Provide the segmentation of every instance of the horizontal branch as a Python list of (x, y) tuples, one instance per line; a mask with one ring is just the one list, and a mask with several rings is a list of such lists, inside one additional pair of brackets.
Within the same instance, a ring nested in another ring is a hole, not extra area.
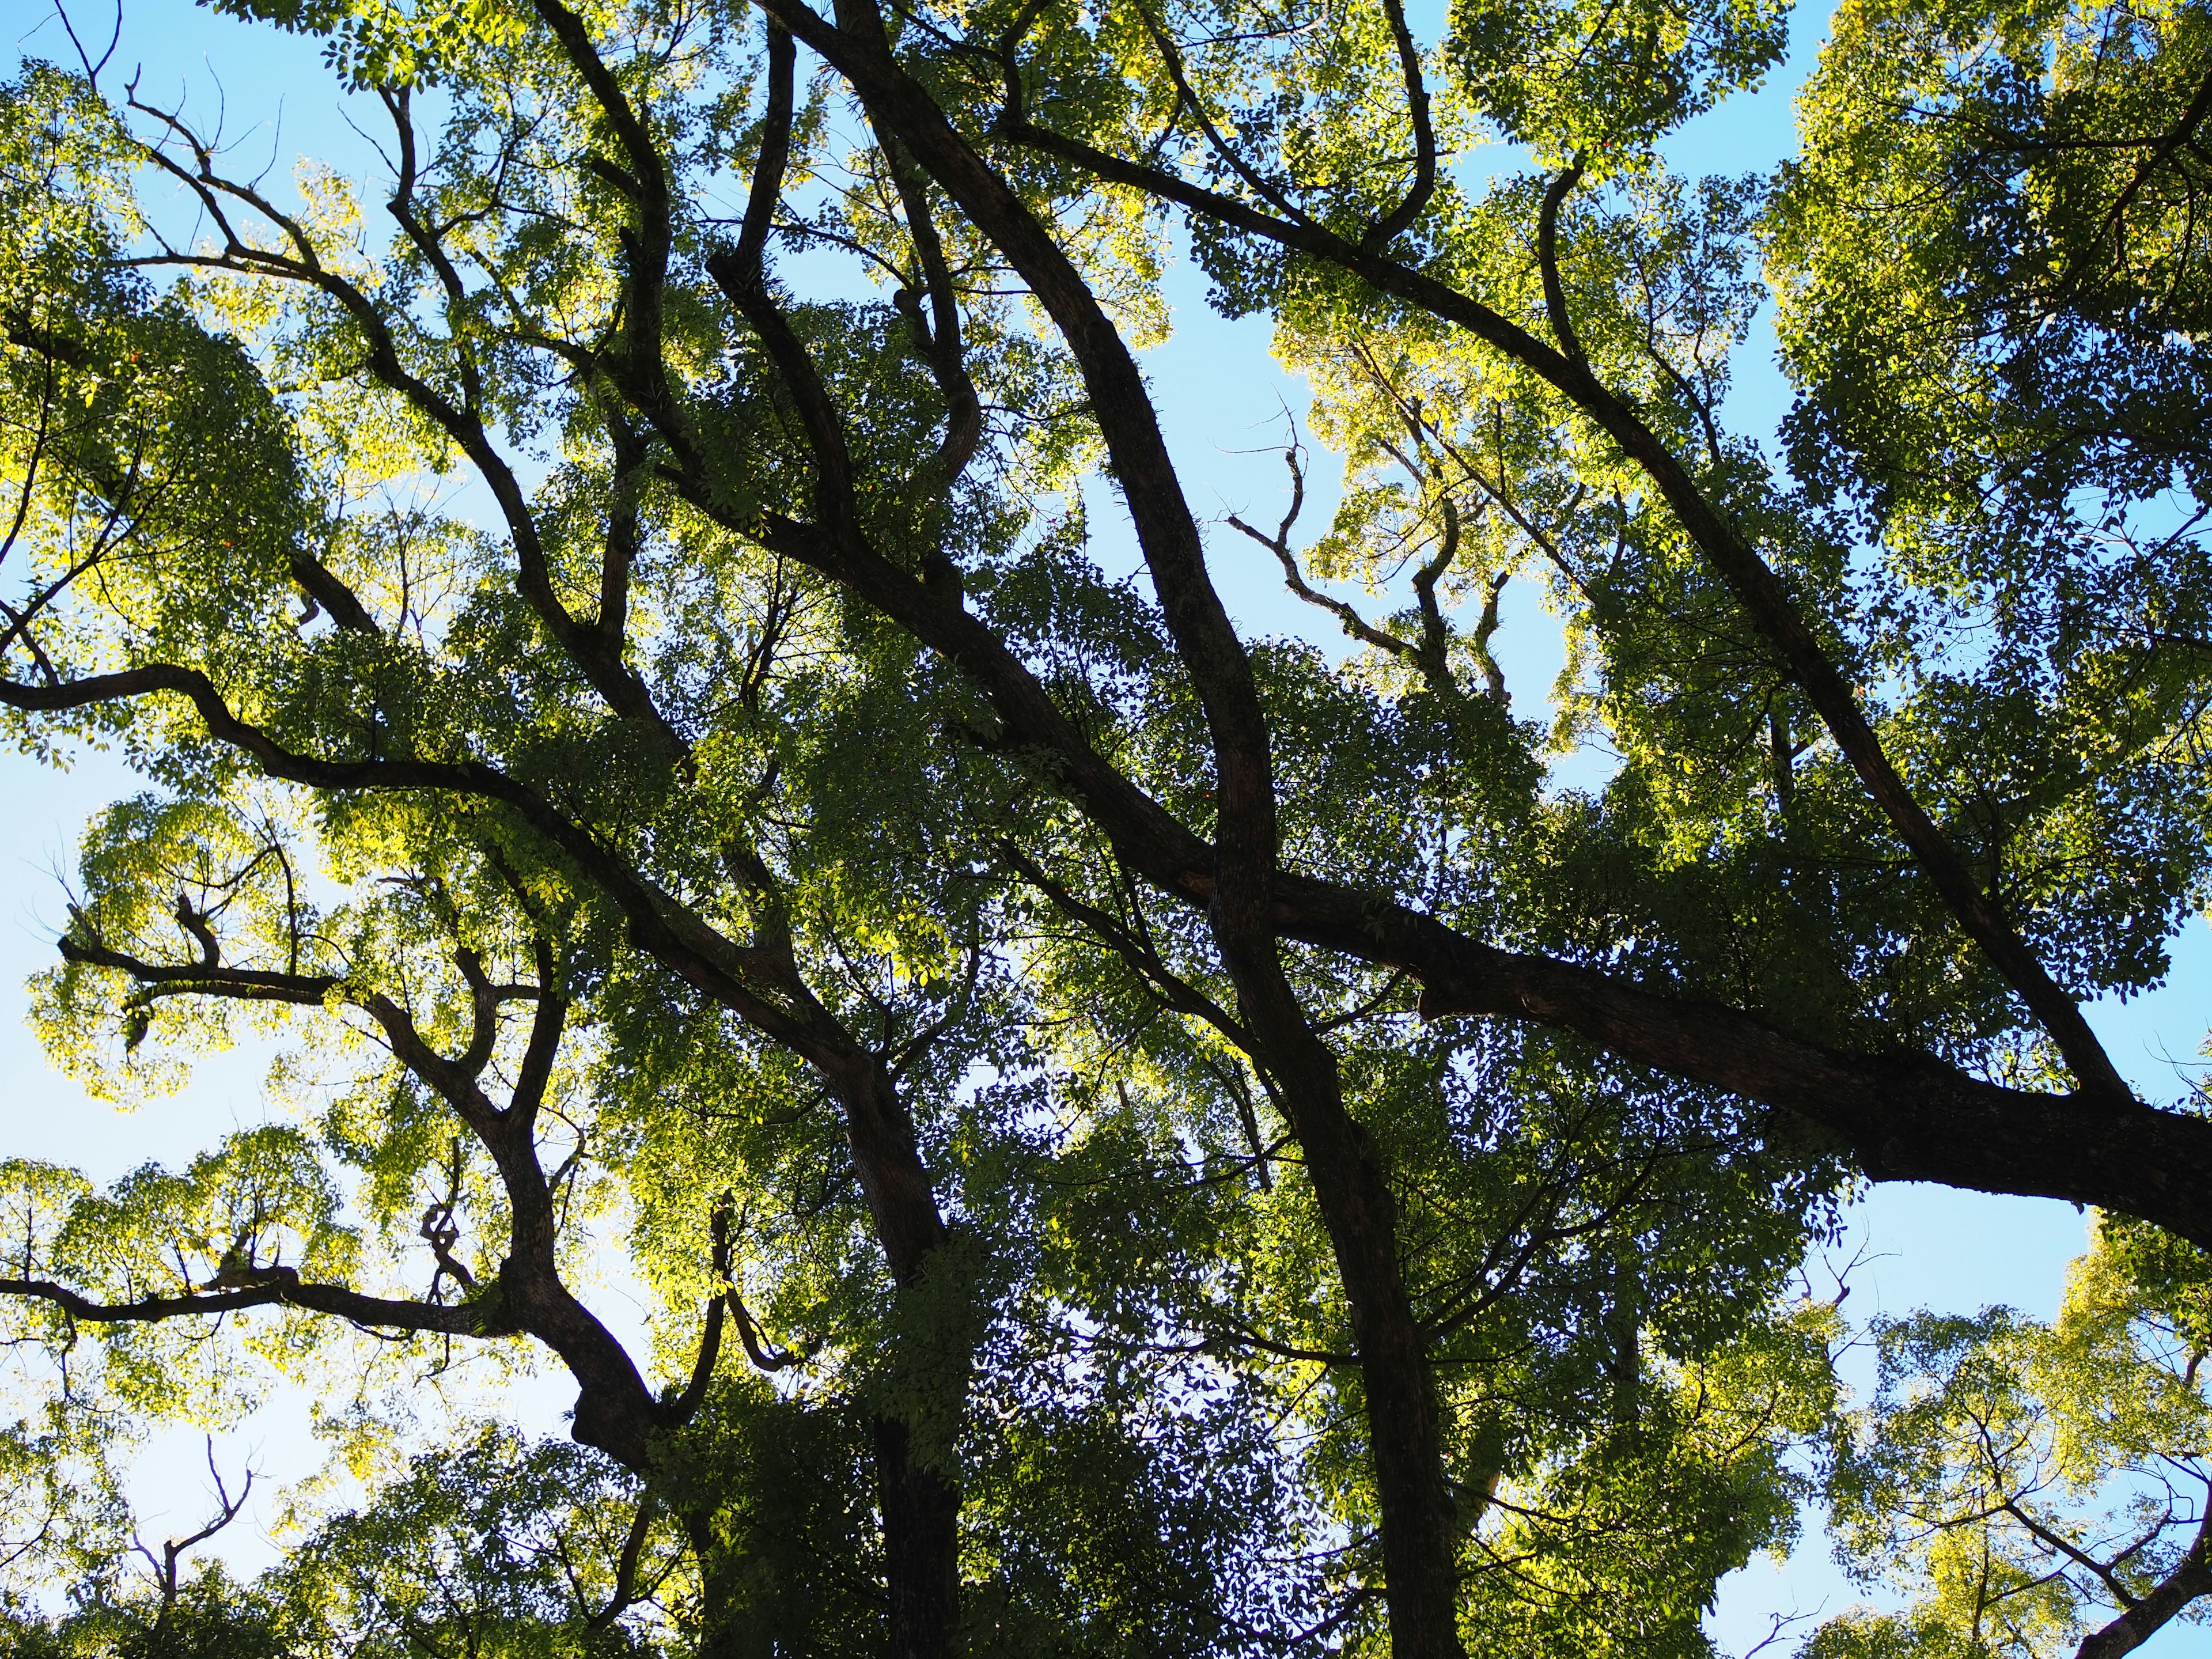
[(123, 1304), (102, 1304), (53, 1280), (0, 1277), (0, 1294), (42, 1300), (58, 1307), (73, 1319), (88, 1323), (150, 1323), (181, 1317), (204, 1317), (266, 1306), (293, 1306), (343, 1318), (357, 1325), (424, 1333), (486, 1337), (520, 1334), (521, 1327), (499, 1314), (496, 1302), (444, 1305), (374, 1297), (341, 1286), (301, 1281), (295, 1268), (275, 1267), (254, 1271), (255, 1282), (173, 1297), (153, 1296)]
[(59, 951), (66, 960), (124, 972), (138, 983), (167, 994), (206, 994), (231, 1000), (276, 1001), (306, 1006), (321, 1006), (340, 982), (335, 976), (243, 969), (210, 963), (163, 964), (147, 962), (95, 941), (84, 940), (65, 933), (59, 941)]

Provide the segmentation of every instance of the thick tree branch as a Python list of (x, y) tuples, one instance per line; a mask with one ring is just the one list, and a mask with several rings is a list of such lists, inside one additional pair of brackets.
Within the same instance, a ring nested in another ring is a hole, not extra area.
[[(1992, 1192), (2061, 1198), (2148, 1218), (2212, 1248), (2212, 1123), (2132, 1104), (2113, 1114), (2094, 1097), (1997, 1090), (1957, 1067), (1923, 1056), (1853, 1054), (1793, 1036), (1765, 1022), (1688, 993), (1565, 962), (1496, 950), (1389, 896), (1289, 873), (1277, 881), (1273, 921), (1282, 935), (1407, 972), (1423, 985), (1427, 1013), (1504, 1016), (1575, 1033), (1656, 1071), (1711, 1085), (1799, 1114), (1834, 1133), (1875, 1178), (1925, 1180)], [(1202, 908), (1212, 896), (1212, 871), (1204, 842), (1093, 750), (1022, 664), (984, 623), (874, 555), (840, 553), (808, 526), (771, 519), (770, 545), (848, 585), (962, 667), (991, 697), (1015, 752), (1031, 747), (1054, 757), (1047, 775), (1107, 833), (1121, 861), (1164, 890)], [(2098, 1150), (2077, 1162), (2072, 1150), (2086, 1144)]]
[[(586, 21), (558, 0), (532, 0), (535, 9), (587, 88), (623, 152), (624, 167), (605, 171), (620, 182), (635, 215), (635, 228), (626, 228), (623, 240), (625, 267), (623, 352), (618, 372), (626, 392), (649, 411), (665, 412), (674, 407), (662, 346), (669, 264), (674, 242), (674, 211), (670, 173), (645, 117), (623, 91), (620, 81), (598, 50)], [(616, 660), (605, 672), (627, 672)]]
[(599, 1630), (610, 1627), (617, 1618), (639, 1599), (638, 1577), (643, 1549), (658, 1509), (658, 1499), (650, 1490), (641, 1496), (634, 1518), (617, 1559), (616, 1579), (607, 1604), (586, 1620), (588, 1628)]
[(1557, 243), (1559, 218), (1565, 202), (1584, 174), (1583, 157), (1578, 153), (1565, 169), (1547, 185), (1540, 204), (1537, 242), (1537, 252), (1548, 320), (1560, 352), (1570, 361), (1587, 369), (1587, 358), (1571, 320), (1559, 264)]
[(767, 21), (768, 101), (738, 243), (709, 252), (705, 265), (720, 289), (760, 338), (796, 410), (815, 464), (815, 516), (841, 540), (858, 539), (858, 514), (853, 468), (842, 421), (816, 364), (770, 289), (764, 259), (768, 232), (789, 164), (795, 56), (793, 40), (771, 12)]
[(1223, 868), (1234, 873), (1224, 902), (1256, 907), (1275, 856), (1275, 808), (1267, 734), (1245, 652), (1206, 570), (1202, 544), (1134, 359), (1080, 273), (1042, 222), (951, 125), (928, 92), (899, 70), (891, 57), (880, 17), (868, 0), (842, 0), (835, 27), (799, 0), (764, 0), (763, 9), (848, 77), (879, 129), (890, 131), (1014, 266), (1066, 340), (1083, 375), (1168, 624), (1206, 714), (1220, 797)]
[(2059, 987), (1987, 895), (1887, 757), (1861, 707), (1856, 691), (1806, 623), (1782, 581), (1723, 513), (1705, 496), (1687, 467), (1644, 422), (1571, 354), (1534, 337), (1498, 313), (1420, 271), (1357, 246), (1322, 226), (1269, 216), (1234, 198), (1204, 189), (1158, 168), (1127, 161), (1009, 112), (998, 128), (1006, 137), (1222, 224), (1333, 264), (1465, 331), (1528, 368), (1568, 398), (1642, 468), (1823, 720), (1853, 768), (1959, 922), (2014, 988), (2090, 1095), (2117, 1103), (2132, 1097), (2071, 995)]
[(339, 629), (374, 637), (381, 632), (358, 596), (313, 555), (302, 550), (293, 553), (289, 565), (294, 580), (310, 599), (309, 614), (302, 620), (311, 620), (316, 606), (328, 613)]
[[(1425, 1014), (1505, 1016), (1576, 1033), (1633, 1061), (1792, 1111), (1833, 1133), (1876, 1179), (1929, 1180), (1984, 1191), (2058, 1198), (2136, 1215), (2212, 1249), (2212, 1121), (2130, 1103), (2114, 1109), (2091, 1097), (2004, 1090), (1927, 1056), (1853, 1054), (1799, 1038), (1741, 1011), (1640, 984), (1606, 971), (1489, 947), (1407, 906), (1355, 888), (1288, 874), (1277, 879), (1273, 923), (1283, 935), (1407, 972), (1422, 984)], [(495, 769), (476, 763), (325, 763), (291, 754), (231, 714), (209, 683), (193, 672), (160, 665), (46, 688), (0, 682), (0, 702), (34, 710), (63, 709), (165, 690), (191, 697), (214, 734), (253, 755), (272, 775), (321, 787), (437, 789), (509, 803), (564, 848), (589, 854), (608, 890), (662, 957), (711, 995), (759, 1001), (700, 950), (681, 941), (663, 911), (588, 838)], [(975, 617), (932, 599), (919, 582), (890, 568), (852, 573), (897, 605), (893, 614), (1003, 695), (1000, 709), (1023, 715), (1042, 708), (1073, 753), (1103, 778), (1102, 818), (1125, 862), (1166, 890), (1203, 907), (1212, 884), (1203, 843), (1091, 752), (1019, 664)], [(327, 990), (272, 979), (264, 989), (278, 1000), (320, 1000)], [(769, 1018), (820, 1053), (789, 1015), (760, 1003)], [(823, 556), (811, 534), (793, 525), (786, 544)], [(188, 966), (173, 970), (181, 985), (208, 970)], [(1072, 765), (1061, 782), (1084, 781)], [(832, 574), (847, 568), (824, 556)]]
[(0, 1294), (44, 1300), (81, 1322), (94, 1324), (157, 1322), (174, 1318), (218, 1315), (266, 1306), (293, 1306), (335, 1316), (364, 1327), (466, 1336), (518, 1335), (522, 1328), (505, 1317), (499, 1308), (475, 1303), (445, 1305), (368, 1296), (345, 1287), (300, 1281), (295, 1269), (279, 1266), (257, 1270), (262, 1283), (174, 1297), (149, 1297), (122, 1304), (103, 1304), (58, 1282), (31, 1278), (0, 1278)]
[(2137, 1649), (2195, 1601), (2212, 1593), (2212, 1510), (2209, 1510), (2188, 1550), (2174, 1570), (2116, 1619), (2083, 1638), (2077, 1650), (2076, 1659), (2116, 1659)]
[(1402, 0), (1382, 0), (1398, 54), (1415, 145), (1415, 177), (1398, 206), (1369, 229), (1359, 244), (1364, 250), (1379, 252), (1387, 248), (1417, 220), (1433, 194), (1437, 175), (1437, 149), (1419, 51), (1408, 26)]

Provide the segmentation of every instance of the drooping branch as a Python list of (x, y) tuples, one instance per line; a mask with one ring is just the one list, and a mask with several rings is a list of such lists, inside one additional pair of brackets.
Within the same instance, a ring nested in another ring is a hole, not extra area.
[(760, 281), (764, 271), (767, 240), (789, 164), (794, 106), (795, 46), (788, 31), (770, 16), (763, 20), (768, 84), (758, 147), (735, 255), (738, 270), (749, 280)]
[[(1294, 220), (1304, 221), (1307, 216), (1281, 187), (1264, 177), (1233, 143), (1228, 143), (1196, 88), (1191, 84), (1179, 45), (1146, 6), (1137, 8), (1139, 18), (1146, 31), (1177, 95), (1177, 112), (1188, 111), (1217, 160), (1228, 167), (1250, 190), (1279, 212)], [(1010, 42), (1008, 51), (1018, 49), (1018, 40)]]
[(749, 186), (748, 204), (738, 245), (709, 251), (706, 267), (722, 293), (760, 338), (798, 414), (813, 460), (816, 481), (814, 509), (817, 519), (842, 539), (857, 538), (858, 512), (853, 467), (842, 423), (817, 368), (769, 287), (765, 263), (766, 237), (789, 165), (795, 52), (791, 35), (771, 13), (767, 22), (769, 89), (761, 142)]

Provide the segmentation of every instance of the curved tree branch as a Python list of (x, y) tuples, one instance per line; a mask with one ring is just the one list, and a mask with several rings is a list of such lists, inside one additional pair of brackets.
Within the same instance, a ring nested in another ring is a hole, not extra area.
[[(2010, 983), (2055, 1042), (2087, 1095), (2117, 1105), (2133, 1097), (2072, 997), (2057, 983), (1971, 872), (1888, 759), (1861, 707), (1857, 692), (1808, 625), (1781, 580), (1659, 436), (1568, 349), (1547, 344), (1489, 307), (1416, 270), (1351, 243), (1322, 226), (1268, 216), (1237, 199), (1194, 185), (1162, 169), (1127, 161), (1008, 112), (997, 129), (1007, 137), (1228, 227), (1334, 264), (1466, 331), (1529, 368), (1564, 394), (1642, 469), (1818, 713), (1858, 775), (1959, 922)], [(847, 47), (843, 57), (858, 64), (861, 56)], [(848, 75), (848, 63), (825, 52)]]

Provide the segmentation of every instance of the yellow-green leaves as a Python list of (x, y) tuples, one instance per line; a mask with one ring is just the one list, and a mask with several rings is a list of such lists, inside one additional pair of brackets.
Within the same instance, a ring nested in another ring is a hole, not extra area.
[(325, 59), (344, 80), (359, 88), (403, 84), (434, 85), (465, 70), (486, 48), (513, 42), (520, 33), (519, 24), (494, 0), (218, 0), (217, 9), (295, 31), (324, 36)]
[(1515, 6), (1486, 0), (1455, 0), (1445, 51), (1472, 107), (1513, 139), (1556, 163), (1581, 155), (1596, 175), (1642, 165), (1652, 142), (1737, 89), (1755, 84), (1779, 58), (1785, 43), (1789, 7), (1774, 0), (1728, 0), (1701, 5), (1564, 3)]
[(120, 258), (143, 227), (130, 198), (128, 143), (109, 112), (81, 82), (35, 64), (0, 94), (0, 216), (9, 243), (0, 275), (0, 451), (11, 485), (4, 565), (22, 600), (0, 641), (10, 673), (109, 672), (147, 652), (191, 663), (234, 686), (243, 678), (232, 657), (263, 654), (258, 636), (275, 624), (290, 586), (289, 560), (309, 524), (287, 424), (260, 373), (234, 341), (210, 333), (173, 299), (157, 299)]
[(2101, 1223), (2092, 1250), (2075, 1265), (2059, 1318), (2047, 1326), (2000, 1308), (1971, 1317), (1920, 1315), (1879, 1330), (1880, 1391), (1854, 1425), (1831, 1480), (1830, 1497), (1848, 1561), (1868, 1577), (1901, 1577), (1920, 1596), (1909, 1619), (1824, 1633), (1825, 1652), (1878, 1651), (1883, 1641), (1911, 1652), (2039, 1655), (2063, 1648), (2149, 1593), (2195, 1546), (2212, 1444), (2212, 1413), (2197, 1379), (2202, 1354), (2161, 1316), (2159, 1295), (2132, 1278), (2125, 1231)]
[[(102, 1192), (52, 1168), (16, 1162), (0, 1168), (0, 1194), (14, 1229), (5, 1272), (12, 1279), (60, 1285), (96, 1304), (114, 1305), (263, 1286), (285, 1277), (342, 1284), (356, 1268), (358, 1241), (342, 1218), (339, 1193), (309, 1139), (297, 1130), (273, 1126), (237, 1133), (179, 1172), (144, 1166)], [(222, 1424), (252, 1401), (258, 1382), (223, 1332), (194, 1322), (97, 1324), (88, 1334), (102, 1363), (83, 1373), (86, 1381), (118, 1407), (143, 1418)], [(245, 1315), (244, 1346), (283, 1367), (313, 1347), (315, 1320), (295, 1311)], [(72, 1325), (65, 1307), (18, 1295), (7, 1304), (17, 1331), (56, 1333)]]

